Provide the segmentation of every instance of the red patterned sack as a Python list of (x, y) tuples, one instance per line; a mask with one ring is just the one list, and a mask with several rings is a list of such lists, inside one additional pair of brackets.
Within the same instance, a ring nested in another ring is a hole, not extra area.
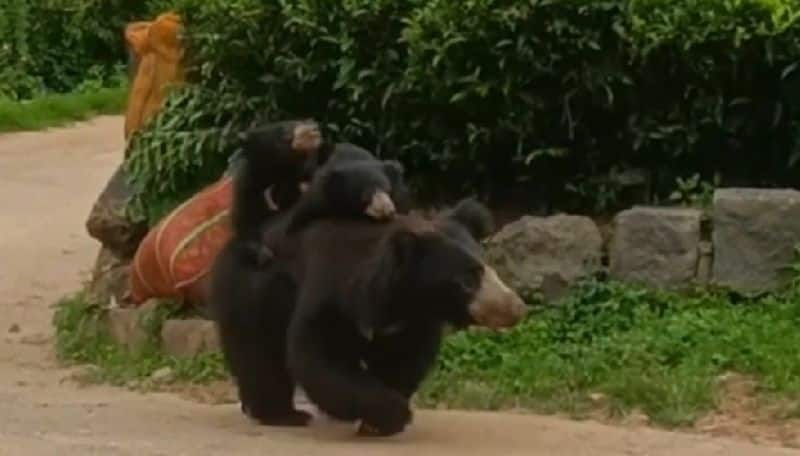
[(199, 192), (179, 206), (152, 228), (140, 244), (134, 257), (130, 273), (131, 301), (137, 305), (151, 298), (184, 298), (199, 294), (194, 288), (202, 287), (202, 280), (208, 273), (215, 257), (230, 237), (230, 211), (233, 187), (232, 177), (228, 175)]

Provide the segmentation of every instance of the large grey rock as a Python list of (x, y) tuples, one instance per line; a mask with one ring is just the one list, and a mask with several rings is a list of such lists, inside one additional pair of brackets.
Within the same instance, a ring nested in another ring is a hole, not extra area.
[(129, 279), (130, 267), (130, 260), (121, 258), (116, 255), (109, 249), (102, 247), (95, 262), (90, 282), (87, 289), (88, 293), (88, 298), (93, 302), (103, 305), (107, 305), (113, 300), (120, 304), (127, 299), (130, 289)]
[(785, 284), (789, 276), (785, 268), (793, 261), (795, 245), (800, 241), (800, 192), (794, 190), (732, 188), (717, 190), (714, 195), (713, 222), (713, 241), (714, 247), (713, 282), (741, 292), (757, 292), (773, 290)]
[(610, 275), (613, 279), (657, 287), (672, 287), (689, 283), (695, 278), (698, 262), (702, 212), (696, 209), (635, 207), (617, 214), (614, 223), (614, 230), (610, 250)]
[(148, 227), (145, 220), (134, 220), (128, 210), (130, 202), (130, 197), (134, 195), (134, 190), (128, 182), (124, 168), (121, 164), (111, 178), (93, 206), (86, 222), (86, 227), (89, 234), (116, 255), (123, 258), (129, 258), (133, 256), (139, 243), (147, 233)]
[(163, 323), (161, 334), (161, 338), (162, 350), (169, 355), (180, 357), (190, 357), (204, 352), (217, 351), (220, 349), (220, 345), (215, 325), (212, 321), (201, 319), (172, 319)]
[(569, 287), (581, 278), (592, 275), (600, 269), (603, 243), (599, 229), (591, 219), (582, 216), (557, 215), (548, 217), (525, 216), (520, 219), (505, 226), (487, 241), (486, 256), (487, 260), (497, 271), (501, 278), (524, 297), (539, 296), (550, 302), (561, 298)]

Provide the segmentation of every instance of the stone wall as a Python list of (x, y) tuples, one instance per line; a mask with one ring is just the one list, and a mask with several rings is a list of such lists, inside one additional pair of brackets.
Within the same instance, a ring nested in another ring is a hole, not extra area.
[[(190, 357), (206, 352), (220, 351), (218, 335), (214, 323), (209, 320), (198, 318), (189, 319), (169, 319), (164, 322), (158, 335), (160, 342), (160, 347), (163, 352), (176, 357)], [(131, 350), (136, 350), (142, 347), (147, 342), (148, 336), (144, 321), (146, 316), (160, 303), (156, 300), (151, 300), (136, 308), (128, 308), (116, 307), (109, 309), (106, 318), (106, 325), (112, 339), (118, 344), (126, 347)]]
[(599, 259), (605, 257), (609, 279), (657, 288), (680, 288), (697, 284), (713, 284), (746, 293), (772, 291), (786, 284), (790, 277), (786, 268), (794, 261), (795, 246), (800, 240), (800, 192), (793, 190), (780, 190), (732, 188), (716, 190), (712, 208), (706, 213), (698, 209), (658, 207), (635, 207), (617, 214), (613, 221), (609, 242), (601, 242), (598, 227), (589, 218), (560, 215), (545, 217), (524, 217), (505, 226), (487, 242), (487, 256), (505, 280), (528, 295), (537, 295), (547, 302), (555, 301), (571, 285), (581, 278), (593, 275), (601, 270)]
[[(605, 272), (610, 279), (657, 288), (680, 288), (697, 284), (715, 284), (743, 292), (775, 291), (789, 280), (786, 268), (794, 259), (795, 244), (800, 242), (800, 192), (792, 190), (722, 189), (715, 193), (712, 208), (706, 213), (696, 208), (635, 207), (617, 214), (612, 223), (610, 237), (604, 241), (600, 228), (590, 218), (571, 215), (557, 215), (546, 217), (525, 216), (504, 226), (486, 242), (487, 259), (508, 283), (526, 297), (535, 297), (551, 303), (556, 302), (577, 280)], [(206, 351), (218, 350), (219, 344), (213, 322), (201, 319), (166, 321), (160, 334), (162, 349), (176, 356), (190, 356)], [(139, 319), (152, 306), (144, 305), (138, 309), (110, 308), (108, 323), (111, 334), (119, 343), (133, 348), (145, 339)], [(103, 290), (106, 295), (118, 295), (119, 289)]]

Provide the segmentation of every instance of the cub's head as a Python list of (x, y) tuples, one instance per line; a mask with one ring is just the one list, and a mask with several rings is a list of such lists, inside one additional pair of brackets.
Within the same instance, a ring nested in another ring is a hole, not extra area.
[(486, 207), (472, 199), (466, 199), (431, 221), (416, 220), (397, 229), (389, 237), (392, 260), (396, 268), (396, 273), (403, 285), (398, 293), (405, 302), (404, 306), (415, 315), (438, 319), (461, 327), (475, 325), (497, 329), (514, 326), (524, 317), (527, 310), (523, 300), (501, 280), (493, 269), (484, 262), (479, 241), (489, 235), (493, 228), (492, 217)]

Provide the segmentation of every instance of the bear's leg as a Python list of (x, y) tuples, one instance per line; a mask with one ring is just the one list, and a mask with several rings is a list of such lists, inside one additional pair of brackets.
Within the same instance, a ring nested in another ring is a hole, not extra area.
[[(411, 420), (412, 415), (407, 398), (398, 392), (387, 387), (359, 367), (358, 348), (354, 349), (352, 342), (357, 338), (357, 332), (345, 329), (351, 327), (347, 322), (325, 312), (308, 314), (296, 312), (289, 329), (289, 364), (291, 371), (310, 399), (320, 410), (337, 419), (348, 421), (362, 420), (370, 424), (375, 430), (374, 434), (386, 436), (402, 432)], [(298, 307), (304, 305), (302, 298), (298, 303)]]
[(273, 350), (261, 353), (261, 362), (255, 362), (246, 374), (236, 378), (243, 412), (263, 425), (276, 426), (304, 426), (308, 424), (312, 417), (309, 413), (295, 409), (294, 404), (294, 384), (285, 366), (284, 360), (277, 359), (270, 355), (278, 355)]
[(221, 344), (225, 359), (237, 384), (243, 412), (265, 425), (300, 426), (306, 425), (312, 419), (309, 414), (295, 409), (293, 401), (294, 383), (289, 375), (286, 363), (286, 331), (295, 293), (293, 287), (272, 270), (262, 272), (248, 268), (233, 248), (221, 251), (215, 273), (216, 285), (213, 289), (214, 306)]
[[(365, 361), (369, 373), (374, 376), (385, 385), (397, 391), (410, 400), (411, 396), (418, 390), (420, 384), (434, 363), (440, 346), (442, 329), (440, 325), (430, 324), (403, 328), (398, 332), (387, 335), (377, 335), (368, 347)], [(364, 420), (359, 426), (357, 433), (363, 436), (381, 436), (386, 435), (380, 428), (368, 420)]]
[(442, 337), (442, 329), (440, 324), (422, 324), (414, 323), (388, 335), (377, 334), (368, 347), (365, 361), (368, 367), (368, 372), (377, 378), (384, 384), (409, 398), (414, 394), (436, 360)]

